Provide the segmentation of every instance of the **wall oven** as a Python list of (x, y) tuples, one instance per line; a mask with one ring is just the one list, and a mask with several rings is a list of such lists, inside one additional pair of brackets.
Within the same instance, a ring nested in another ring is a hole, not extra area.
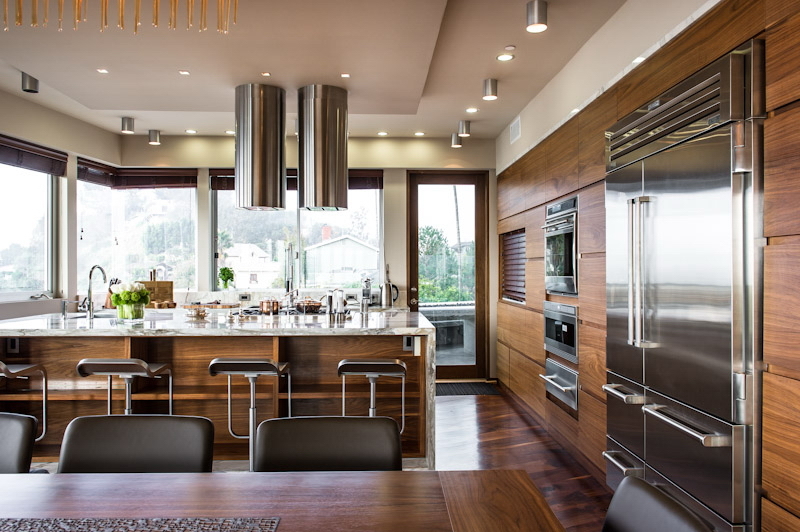
[(574, 363), (578, 362), (577, 342), (578, 338), (577, 331), (577, 307), (545, 300), (543, 305), (545, 325), (544, 330), (544, 347), (546, 351)]
[(577, 195), (575, 197), (547, 206), (544, 229), (545, 251), (545, 287), (548, 293), (577, 295), (577, 251), (576, 247)]

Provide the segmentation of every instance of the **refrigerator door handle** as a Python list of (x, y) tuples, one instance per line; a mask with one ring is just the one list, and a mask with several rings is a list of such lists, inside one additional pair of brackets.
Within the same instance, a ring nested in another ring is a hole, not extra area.
[(602, 455), (607, 461), (618, 469), (619, 469), (623, 476), (634, 476), (641, 477), (643, 472), (643, 468), (632, 467), (624, 463), (616, 457), (621, 453), (614, 451), (603, 451)]
[(664, 405), (651, 404), (642, 406), (642, 409), (645, 414), (653, 417), (675, 428), (699, 442), (705, 447), (733, 447), (732, 439), (730, 436), (717, 434), (714, 433), (710, 434), (703, 433), (678, 421), (660, 411), (667, 409)]
[(646, 396), (634, 393), (625, 393), (619, 390), (623, 385), (617, 384), (605, 384), (601, 387), (607, 394), (621, 400), (625, 404), (631, 405), (636, 404), (645, 404), (645, 397)]
[(628, 293), (627, 301), (628, 307), (628, 334), (627, 341), (628, 345), (635, 345), (636, 341), (635, 334), (635, 307), (634, 305), (635, 283), (634, 275), (636, 270), (636, 263), (634, 255), (635, 237), (634, 238), (635, 216), (635, 199), (628, 199), (627, 237), (628, 245), (627, 263), (628, 269), (627, 283)]
[(539, 374), (538, 376), (543, 380), (550, 384), (559, 390), (564, 393), (568, 393), (575, 388), (571, 386), (565, 387), (559, 384), (555, 381), (556, 375), (547, 375)]
[(634, 346), (639, 348), (648, 347), (643, 340), (644, 303), (643, 298), (643, 258), (645, 250), (646, 241), (644, 237), (644, 220), (642, 204), (650, 201), (650, 196), (639, 196), (633, 200), (635, 205), (634, 254), (633, 252), (634, 273)]

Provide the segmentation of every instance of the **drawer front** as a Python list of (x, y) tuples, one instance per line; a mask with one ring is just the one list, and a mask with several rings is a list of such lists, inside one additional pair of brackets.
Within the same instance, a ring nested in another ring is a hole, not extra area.
[(648, 390), (647, 404), (642, 407), (645, 414), (645, 456), (648, 464), (693, 496), (731, 522), (736, 523), (744, 522), (746, 518), (746, 445), (747, 427), (742, 425), (731, 425), (657, 393)]
[(578, 373), (567, 367), (553, 360), (548, 358), (545, 365), (545, 374), (539, 377), (545, 381), (546, 391), (574, 410), (577, 410), (578, 400)]
[(631, 451), (639, 457), (644, 459), (644, 415), (642, 409), (645, 399), (644, 387), (609, 371), (607, 375), (608, 383), (602, 387), (606, 394), (607, 424), (608, 435)]
[(619, 484), (625, 476), (635, 476), (640, 478), (644, 478), (644, 462), (630, 451), (611, 438), (607, 438), (607, 449), (603, 454), (606, 464), (606, 483), (611, 489), (616, 490)]

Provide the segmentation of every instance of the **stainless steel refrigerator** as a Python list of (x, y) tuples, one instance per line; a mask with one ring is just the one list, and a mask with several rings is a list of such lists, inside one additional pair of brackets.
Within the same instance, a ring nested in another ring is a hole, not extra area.
[(759, 387), (754, 376), (754, 363), (760, 358), (761, 214), (761, 158), (763, 103), (763, 53), (761, 41), (752, 41), (697, 73), (614, 125), (607, 134), (608, 148), (606, 187), (607, 239), (607, 352), (608, 382), (606, 386), (608, 423), (607, 482), (614, 488), (624, 475), (638, 475), (674, 495), (704, 518), (715, 531), (749, 530), (755, 517), (753, 487), (758, 472), (754, 443)]

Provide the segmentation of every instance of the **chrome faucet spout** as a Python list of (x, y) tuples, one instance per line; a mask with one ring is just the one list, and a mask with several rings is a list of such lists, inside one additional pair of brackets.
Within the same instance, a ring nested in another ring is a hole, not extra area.
[(98, 265), (94, 265), (90, 270), (89, 275), (89, 282), (87, 294), (87, 303), (86, 305), (87, 319), (92, 320), (94, 307), (92, 297), (92, 283), (94, 270), (97, 269), (101, 272), (104, 283), (107, 282), (107, 278), (106, 273), (102, 267)]

